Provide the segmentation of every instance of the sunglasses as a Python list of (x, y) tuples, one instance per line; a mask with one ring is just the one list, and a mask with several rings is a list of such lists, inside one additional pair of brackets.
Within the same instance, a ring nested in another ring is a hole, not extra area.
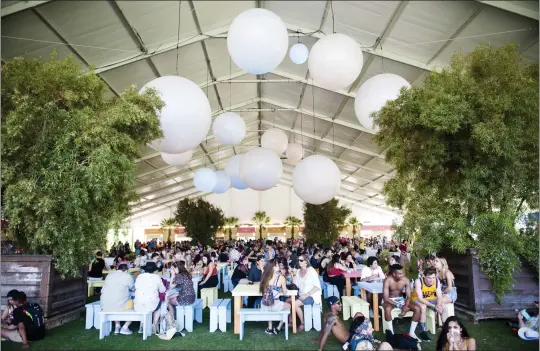
[(297, 261), (299, 262), (305, 262), (305, 260), (301, 259), (299, 260)]

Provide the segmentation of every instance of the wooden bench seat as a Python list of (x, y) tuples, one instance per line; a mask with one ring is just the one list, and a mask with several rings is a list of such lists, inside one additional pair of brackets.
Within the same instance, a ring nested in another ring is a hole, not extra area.
[(239, 313), (240, 319), (240, 340), (243, 340), (244, 330), (244, 323), (248, 321), (273, 321), (284, 322), (285, 328), (284, 327), (286, 340), (288, 340), (288, 317), (290, 313), (290, 309), (274, 312), (268, 311), (264, 311), (260, 309), (248, 308), (242, 308)]

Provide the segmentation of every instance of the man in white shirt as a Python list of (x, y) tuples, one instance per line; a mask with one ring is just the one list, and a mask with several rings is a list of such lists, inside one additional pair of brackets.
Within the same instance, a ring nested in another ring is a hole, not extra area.
[(135, 283), (135, 289), (134, 310), (140, 312), (153, 312), (153, 316), (154, 334), (157, 329), (157, 324), (159, 320), (161, 302), (159, 297), (159, 293), (164, 293), (166, 289), (159, 275), (154, 274), (158, 269), (156, 262), (149, 261), (144, 268), (145, 273), (139, 274)]
[[(102, 289), (100, 303), (102, 310), (107, 311), (119, 311), (133, 309), (133, 301), (131, 298), (131, 293), (134, 288), (134, 281), (132, 276), (127, 272), (128, 268), (127, 264), (120, 264), (117, 271), (110, 272), (106, 278)], [(120, 322), (115, 320), (115, 334), (129, 335), (133, 333), (129, 328), (130, 322), (125, 322), (122, 328), (120, 328)]]
[(385, 279), (385, 275), (381, 268), (378, 264), (377, 258), (374, 256), (370, 256), (367, 261), (367, 267), (363, 268), (361, 275), (361, 281), (368, 282), (381, 281)]

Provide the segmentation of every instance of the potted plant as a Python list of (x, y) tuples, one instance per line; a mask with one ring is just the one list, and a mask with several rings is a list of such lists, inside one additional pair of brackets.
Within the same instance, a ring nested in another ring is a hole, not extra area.
[[(531, 279), (531, 273), (526, 273), (527, 257), (524, 253), (523, 234), (517, 229), (518, 221), (524, 213), (538, 207), (538, 152), (539, 146), (538, 121), (538, 62), (525, 62), (514, 46), (495, 47), (481, 46), (469, 54), (458, 53), (454, 55), (448, 68), (428, 74), (423, 85), (402, 90), (398, 98), (387, 103), (374, 117), (381, 130), (374, 138), (379, 147), (386, 150), (386, 161), (395, 168), (395, 176), (385, 184), (383, 191), (388, 204), (404, 210), (403, 222), (396, 227), (400, 237), (413, 239), (416, 248), (425, 252), (437, 252), (448, 248), (461, 257), (454, 260), (455, 264), (463, 264), (462, 272), (455, 277), (458, 288), (458, 304), (465, 306), (480, 318), (492, 316), (514, 315), (514, 309), (531, 304), (538, 290), (538, 281), (523, 290), (515, 285), (514, 277), (521, 271), (520, 281)], [(528, 262), (538, 268), (538, 255)], [(530, 246), (538, 246), (537, 234)], [(490, 279), (482, 280), (482, 273)], [(533, 295), (527, 291), (536, 289)]]
[[(134, 87), (130, 87), (118, 97), (108, 97), (108, 86), (96, 75), (82, 70), (80, 65), (71, 57), (59, 61), (54, 54), (46, 61), (27, 58), (16, 58), (2, 65), (2, 165), (2, 209), (4, 218), (9, 222), (9, 232), (17, 246), (29, 255), (2, 257), (2, 283), (10, 281), (11, 287), (25, 291), (30, 298), (40, 303), (50, 326), (55, 324), (50, 320), (57, 317), (65, 321), (68, 313), (79, 311), (84, 305), (86, 296), (85, 276), (90, 257), (96, 249), (104, 247), (109, 228), (118, 228), (129, 213), (129, 203), (137, 198), (134, 187), (136, 165), (134, 160), (139, 157), (139, 146), (162, 136), (156, 112), (164, 105), (153, 91), (140, 95)], [(59, 298), (64, 302), (61, 306), (53, 303)], [(13, 285), (14, 273), (18, 283)]]

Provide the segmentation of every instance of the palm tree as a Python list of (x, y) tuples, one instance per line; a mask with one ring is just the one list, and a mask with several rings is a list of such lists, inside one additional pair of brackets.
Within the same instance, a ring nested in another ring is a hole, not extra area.
[(291, 226), (291, 237), (293, 241), (294, 239), (294, 233), (295, 226), (299, 226), (302, 224), (302, 220), (294, 216), (290, 216), (286, 217), (284, 224), (288, 226)]
[(228, 228), (229, 240), (230, 242), (232, 239), (232, 227), (236, 226), (236, 225), (239, 220), (237, 217), (226, 217), (225, 220), (225, 226), (229, 227)]
[(352, 225), (353, 233), (353, 240), (355, 237), (357, 232), (356, 227), (357, 229), (357, 226), (361, 225), (361, 224), (356, 217), (351, 217), (350, 219), (349, 217), (348, 224), (351, 225)]
[(271, 219), (267, 216), (266, 212), (262, 211), (257, 211), (252, 219), (252, 221), (256, 223), (259, 227), (260, 239), (262, 239), (262, 233), (264, 226), (262, 225), (266, 224), (269, 224)]
[(163, 241), (165, 242), (169, 240), (171, 236), (171, 231), (177, 226), (178, 226), (176, 219), (174, 217), (170, 217), (172, 218), (164, 219), (161, 223), (161, 228), (164, 234), (164, 239)]

